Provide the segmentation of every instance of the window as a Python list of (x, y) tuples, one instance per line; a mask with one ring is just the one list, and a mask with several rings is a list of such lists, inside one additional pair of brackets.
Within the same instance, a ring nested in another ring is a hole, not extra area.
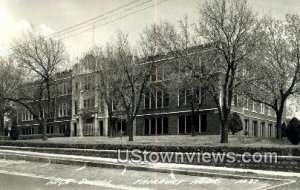
[(153, 70), (151, 74), (151, 81), (153, 82), (157, 81), (157, 67), (158, 66), (154, 65)]
[(249, 110), (249, 99), (247, 98), (245, 98), (244, 107), (245, 110)]
[(180, 116), (179, 119), (179, 134), (183, 134), (186, 133), (185, 126), (185, 116)]
[(159, 81), (163, 80), (163, 69), (161, 65), (157, 65), (156, 69), (157, 75), (157, 81)]
[(66, 102), (64, 102), (60, 104), (59, 107), (59, 111), (58, 116), (61, 117), (67, 116), (70, 115), (69, 104)]
[[(245, 130), (244, 128), (245, 132), (247, 132), (249, 131), (249, 120), (247, 119), (243, 120), (245, 121)], [(246, 134), (249, 135), (249, 134), (250, 133)]]
[(234, 106), (238, 106), (238, 95), (235, 94), (233, 97), (233, 104)]
[(265, 128), (265, 122), (261, 122), (261, 137), (265, 137), (265, 132), (264, 134)]
[(161, 108), (162, 106), (162, 97), (163, 99), (162, 94), (163, 94), (162, 91), (158, 91), (156, 92), (157, 98), (157, 108)]
[(260, 106), (260, 113), (264, 114), (265, 112), (265, 108), (264, 104), (261, 103)]
[(207, 132), (207, 115), (205, 114), (201, 114), (201, 132)]
[(272, 138), (272, 123), (269, 123), (268, 127), (269, 129), (269, 138)]
[[(185, 115), (187, 116), (179, 116), (179, 122), (178, 120), (179, 127), (179, 131), (178, 129), (179, 134), (185, 134), (192, 133), (192, 117), (189, 115)], [(207, 129), (206, 122), (207, 124), (206, 118), (206, 114), (202, 114), (201, 117), (201, 132), (206, 132), (207, 130)], [(193, 121), (195, 126), (195, 132), (198, 133), (200, 132), (199, 120), (199, 116), (196, 116)]]
[(258, 135), (258, 125), (257, 121), (253, 121), (253, 125), (254, 135), (256, 138)]
[(163, 95), (163, 107), (168, 107), (169, 105), (169, 93), (168, 92), (164, 92)]
[(74, 113), (77, 114), (78, 112), (78, 101), (75, 100), (74, 103)]
[(145, 92), (144, 97), (144, 109), (150, 109), (150, 93), (149, 92)]
[(256, 102), (252, 101), (252, 111), (255, 112), (256, 112), (255, 103)]
[(33, 119), (33, 114), (31, 114), (29, 110), (25, 109), (22, 113), (22, 121), (32, 121)]
[(79, 90), (79, 83), (77, 82), (75, 82), (75, 92), (78, 92)]
[(151, 101), (150, 99), (151, 105), (151, 109), (155, 108), (156, 106), (156, 92), (151, 92)]
[(179, 106), (186, 105), (186, 90), (184, 89), (180, 89), (178, 93), (178, 104)]
[(47, 134), (53, 134), (54, 132), (54, 126), (47, 126)]
[(168, 118), (166, 117), (154, 117), (156, 118), (146, 119), (144, 121), (144, 134), (147, 135), (154, 135), (167, 134), (168, 132)]
[(163, 120), (163, 134), (168, 134), (168, 117), (164, 117)]
[(126, 121), (122, 119), (123, 120), (118, 120), (117, 123), (117, 130), (120, 135), (121, 130), (123, 133), (124, 134), (128, 133), (127, 132)]
[(25, 135), (33, 135), (34, 133), (34, 127), (27, 127), (22, 129), (22, 134)]
[(95, 106), (95, 99), (94, 98), (90, 98), (85, 100), (84, 101), (84, 108), (94, 108)]
[(150, 127), (151, 125), (151, 131), (150, 129), (151, 133), (152, 134), (156, 134), (156, 118), (151, 118), (151, 123)]
[(60, 134), (64, 134), (66, 129), (66, 126), (64, 125), (60, 125), (59, 128), (59, 132)]
[(144, 134), (146, 135), (150, 134), (150, 127), (149, 123), (150, 123), (149, 119), (145, 119), (144, 122)]
[(267, 115), (271, 116), (271, 109), (268, 105), (267, 110)]

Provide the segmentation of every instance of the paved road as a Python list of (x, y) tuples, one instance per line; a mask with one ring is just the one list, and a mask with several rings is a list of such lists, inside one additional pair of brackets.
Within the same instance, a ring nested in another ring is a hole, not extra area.
[[(249, 179), (245, 180), (241, 179), (216, 178), (210, 177), (206, 177), (179, 175), (171, 173), (161, 173), (142, 171), (136, 171), (123, 169), (103, 168), (90, 167), (55, 164), (47, 164), (34, 162), (16, 161), (0, 160), (0, 189), (18, 189), (22, 190), (33, 189), (112, 189), (137, 189), (141, 190), (146, 189), (200, 189), (204, 190), (213, 189), (219, 189), (223, 190), (236, 189), (250, 190), (255, 189), (264, 189), (279, 185), (288, 182), (269, 179)], [(291, 185), (286, 187), (286, 189), (296, 189), (300, 185), (296, 183), (292, 183)], [(281, 185), (279, 189), (285, 189)]]

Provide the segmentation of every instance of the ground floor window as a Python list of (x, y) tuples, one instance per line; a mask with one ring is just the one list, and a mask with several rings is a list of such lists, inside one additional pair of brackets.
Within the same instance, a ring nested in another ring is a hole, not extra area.
[(117, 130), (118, 134), (122, 133), (122, 135), (123, 135), (127, 134), (127, 130), (126, 121), (123, 119), (119, 119), (117, 122)]
[(270, 122), (268, 125), (269, 137), (272, 138), (272, 124)]
[(265, 122), (261, 122), (261, 137), (265, 137), (265, 131), (264, 133), (265, 129)]
[(54, 126), (47, 126), (47, 134), (53, 134), (54, 132)]
[(147, 135), (152, 135), (167, 134), (168, 132), (168, 117), (154, 117), (156, 118), (152, 118), (148, 119), (149, 118), (144, 119), (144, 134)]
[(22, 134), (25, 135), (30, 135), (34, 134), (34, 127), (27, 127), (22, 129)]
[(244, 126), (245, 135), (249, 135), (249, 120), (247, 119), (243, 120), (245, 121), (245, 128)]
[(255, 137), (258, 137), (258, 125), (257, 121), (253, 121), (253, 132)]
[[(181, 115), (183, 116), (179, 116), (178, 122), (179, 126), (179, 131), (178, 129), (179, 134), (187, 134), (192, 133), (192, 117), (189, 115)], [(200, 116), (196, 116), (194, 120), (195, 128), (196, 133), (203, 132), (207, 132), (207, 115), (205, 114), (201, 114)]]
[(64, 134), (66, 131), (66, 125), (60, 125), (59, 128), (59, 132), (60, 134)]

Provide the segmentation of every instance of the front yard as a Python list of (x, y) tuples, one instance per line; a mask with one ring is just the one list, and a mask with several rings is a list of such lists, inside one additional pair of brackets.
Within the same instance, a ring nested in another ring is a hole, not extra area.
[[(186, 146), (209, 145), (222, 145), (219, 143), (220, 139), (220, 135), (202, 135), (198, 136), (184, 135), (166, 135), (164, 136), (135, 136), (133, 142), (129, 142), (127, 136), (124, 136), (121, 140), (121, 137), (116, 137), (112, 138), (108, 137), (70, 137), (48, 138), (48, 143), (53, 143), (74, 144), (78, 143), (83, 144), (122, 144), (127, 145), (125, 144), (136, 145), (161, 145), (166, 146), (170, 145), (172, 146), (181, 145)], [(233, 146), (239, 146), (243, 145), (250, 146), (280, 146), (289, 145), (291, 146), (290, 142), (286, 139), (279, 140), (275, 139), (270, 139), (264, 138), (266, 139), (252, 137), (248, 137), (235, 135), (229, 135), (229, 141), (228, 145)], [(34, 142), (38, 142), (43, 140), (37, 139), (39, 140), (26, 140), (27, 143), (29, 141)]]

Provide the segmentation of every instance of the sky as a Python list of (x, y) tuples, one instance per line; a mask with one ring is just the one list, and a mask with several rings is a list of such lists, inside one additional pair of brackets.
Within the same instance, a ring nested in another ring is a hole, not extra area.
[[(38, 32), (45, 35), (49, 35), (102, 14), (113, 9), (131, 2), (135, 0), (0, 0), (0, 55), (5, 55), (9, 53), (9, 47), (15, 39), (20, 37), (23, 32), (27, 30)], [(110, 40), (112, 36), (119, 30), (129, 34), (129, 39), (133, 44), (138, 40), (141, 33), (145, 27), (153, 23), (167, 20), (174, 23), (186, 15), (190, 20), (194, 20), (198, 18), (198, 7), (206, 0), (168, 0), (157, 5), (130, 16), (124, 18), (118, 21), (98, 27), (93, 30), (63, 40), (72, 62), (76, 62), (76, 60), (82, 56), (82, 54), (94, 45), (103, 45)], [(249, 6), (256, 12), (261, 15), (267, 14), (279, 18), (283, 18), (288, 13), (300, 13), (300, 0), (248, 0)]]

